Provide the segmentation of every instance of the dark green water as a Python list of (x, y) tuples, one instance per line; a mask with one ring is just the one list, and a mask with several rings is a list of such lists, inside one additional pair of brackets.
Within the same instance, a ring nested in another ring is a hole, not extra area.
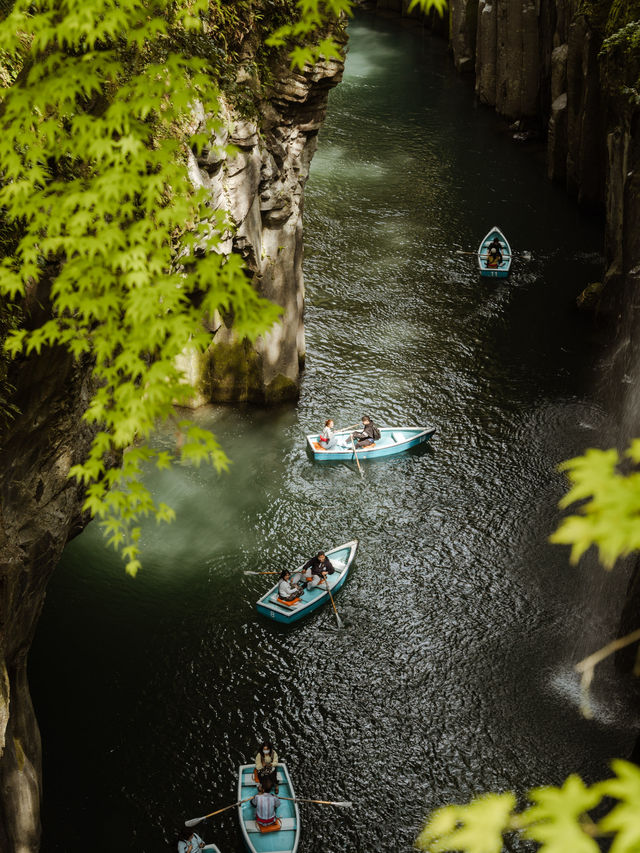
[[(572, 663), (612, 636), (625, 580), (592, 567), (569, 567), (565, 550), (547, 545), (562, 487), (556, 463), (606, 439), (607, 418), (593, 392), (597, 347), (590, 320), (576, 314), (573, 301), (586, 282), (600, 277), (600, 232), (562, 193), (545, 182), (542, 164), (506, 138), (494, 114), (475, 105), (472, 90), (451, 70), (444, 43), (391, 22), (362, 18), (353, 23), (345, 82), (333, 93), (306, 194), (307, 368), (299, 404), (274, 410), (214, 408), (196, 414), (218, 434), (234, 464), (226, 477), (180, 466), (148, 478), (179, 515), (173, 527), (144, 526), (144, 570), (132, 581), (93, 526), (69, 546), (51, 587), (31, 659), (31, 684), (44, 742), (44, 853), (150, 853), (168, 848), (181, 821), (235, 801), (236, 765), (251, 758), (260, 739), (270, 737), (289, 764), (299, 795), (354, 801), (351, 812), (303, 805), (301, 853), (391, 853), (408, 850), (430, 808), (483, 790), (557, 782), (572, 770), (595, 779), (613, 756), (627, 756), (637, 724), (625, 686), (604, 666), (594, 693), (595, 719), (581, 719)], [(347, 628), (338, 632), (329, 608), (290, 630), (265, 623), (253, 609), (267, 582), (242, 571), (298, 564), (312, 552), (356, 537), (362, 542), (353, 574), (336, 601)], [(331, 415), (340, 424), (354, 423), (367, 411), (383, 424), (435, 422), (440, 430), (425, 451), (367, 465), (363, 479), (352, 465), (313, 465), (306, 454), (302, 437)], [(473, 249), (492, 224), (504, 227), (515, 251), (531, 250), (533, 261), (516, 263), (508, 282), (480, 281), (472, 259), (452, 251)], [(226, 853), (243, 849), (233, 810), (202, 826), (202, 835)], [(157, 440), (171, 447), (169, 432)]]

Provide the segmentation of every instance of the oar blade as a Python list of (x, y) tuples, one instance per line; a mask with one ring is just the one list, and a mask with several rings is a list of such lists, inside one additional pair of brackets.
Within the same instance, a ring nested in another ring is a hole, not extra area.
[(337, 612), (335, 613), (337, 626), (339, 629), (344, 628), (344, 624), (340, 617), (338, 613)]
[(200, 817), (198, 818), (187, 820), (185, 822), (185, 826), (187, 827), (191, 827), (195, 826), (205, 819), (204, 817)]

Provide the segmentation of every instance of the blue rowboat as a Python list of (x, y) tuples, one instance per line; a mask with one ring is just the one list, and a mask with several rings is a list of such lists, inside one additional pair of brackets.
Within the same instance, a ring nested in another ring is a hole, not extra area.
[[(296, 853), (298, 847), (300, 830), (300, 818), (297, 804), (289, 800), (281, 799), (281, 804), (276, 813), (282, 827), (277, 831), (261, 832), (255, 821), (255, 808), (249, 801), (240, 803), (238, 810), (241, 829), (246, 847), (252, 853)], [(247, 764), (239, 767), (238, 802), (254, 796), (257, 792), (257, 784), (254, 778), (255, 765)], [(279, 793), (280, 798), (296, 798), (286, 764), (280, 763), (277, 768)]]
[[(484, 277), (500, 278), (504, 278), (508, 276), (512, 259), (512, 253), (508, 242), (502, 231), (495, 225), (483, 239), (480, 244), (477, 255), (480, 275)], [(488, 245), (497, 237), (500, 242), (502, 258), (502, 260), (498, 266), (494, 267), (488, 267)]]
[[(324, 584), (312, 589), (305, 589), (299, 603), (291, 605), (279, 603), (276, 583), (257, 603), (256, 607), (259, 613), (281, 623), (290, 624), (299, 620), (329, 601), (329, 595)], [(354, 540), (325, 552), (334, 567), (335, 572), (327, 578), (329, 588), (333, 596), (343, 586), (356, 553), (358, 545), (358, 540)]]
[[(367, 459), (384, 457), (397, 454), (428, 441), (436, 431), (435, 427), (394, 427), (392, 428), (380, 428), (381, 438), (368, 447), (357, 448), (357, 457), (360, 462)], [(354, 450), (350, 437), (350, 432), (337, 433), (338, 445), (330, 450), (324, 450), (319, 440), (319, 435), (307, 435), (307, 442), (315, 460), (320, 461), (355, 461)]]

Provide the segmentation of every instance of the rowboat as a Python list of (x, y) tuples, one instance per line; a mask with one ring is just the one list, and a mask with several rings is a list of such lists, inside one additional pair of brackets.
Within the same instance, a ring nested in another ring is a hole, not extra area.
[[(324, 584), (312, 589), (306, 588), (297, 604), (284, 604), (279, 601), (276, 584), (257, 602), (256, 607), (259, 613), (281, 623), (290, 624), (303, 618), (329, 601), (329, 594)], [(335, 570), (334, 574), (327, 576), (327, 582), (332, 595), (336, 593), (344, 584), (358, 547), (358, 540), (354, 540), (325, 552), (326, 556), (331, 562)], [(293, 571), (302, 571), (301, 567)]]
[[(486, 277), (504, 278), (508, 276), (512, 259), (512, 253), (508, 242), (502, 231), (495, 225), (483, 239), (480, 244), (477, 255), (480, 275)], [(495, 267), (488, 267), (488, 250), (489, 244), (497, 237), (500, 242), (502, 261)]]
[[(300, 821), (297, 803), (282, 798), (296, 798), (286, 764), (280, 763), (277, 769), (278, 786), (281, 803), (277, 810), (277, 816), (280, 822), (280, 830), (264, 832), (259, 829), (255, 820), (255, 808), (250, 801), (240, 803), (238, 809), (240, 824), (246, 848), (253, 853), (295, 853), (298, 847), (300, 830)], [(238, 802), (254, 796), (257, 792), (257, 783), (254, 777), (255, 765), (246, 764), (239, 767), (238, 794)]]
[[(368, 447), (356, 448), (358, 461), (362, 461), (367, 459), (384, 457), (397, 454), (428, 441), (436, 431), (436, 427), (398, 427), (380, 428), (381, 437)], [(325, 450), (320, 442), (318, 434), (307, 435), (307, 444), (316, 461), (350, 461), (355, 459), (354, 448), (351, 441), (349, 432), (337, 432), (338, 445), (329, 450)]]

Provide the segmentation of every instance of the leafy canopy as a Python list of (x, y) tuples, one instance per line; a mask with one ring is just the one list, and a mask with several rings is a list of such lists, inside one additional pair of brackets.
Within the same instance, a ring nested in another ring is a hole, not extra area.
[[(232, 313), (237, 334), (254, 338), (276, 321), (279, 309), (256, 294), (237, 255), (226, 257), (217, 251), (222, 230), (228, 227), (223, 215), (208, 208), (205, 194), (192, 191), (186, 167), (189, 146), (202, 146), (207, 137), (190, 138), (187, 129), (196, 101), (203, 103), (214, 127), (218, 93), (205, 62), (170, 50), (172, 31), (196, 31), (208, 4), (202, 0), (153, 0), (17, 0), (0, 26), (0, 52), (13, 78), (0, 93), (0, 207), (4, 222), (20, 236), (0, 261), (0, 295), (18, 304), (29, 294), (45, 294), (50, 304), (48, 319), (33, 329), (24, 324), (7, 332), (4, 347), (13, 356), (60, 346), (92, 364), (96, 389), (85, 416), (98, 430), (87, 459), (70, 472), (86, 485), (86, 508), (104, 521), (111, 543), (122, 548), (129, 573), (137, 571), (139, 530), (134, 523), (139, 514), (154, 513), (158, 519), (171, 520), (173, 512), (163, 504), (156, 505), (140, 478), (142, 462), (154, 461), (160, 468), (170, 463), (171, 456), (134, 443), (146, 439), (159, 419), (171, 417), (176, 402), (185, 402), (192, 392), (176, 367), (176, 358), (188, 345), (202, 351), (211, 340), (201, 321), (219, 312)], [(221, 470), (228, 462), (213, 435), (183, 421), (177, 426), (185, 435), (179, 454), (195, 464), (208, 460)], [(122, 467), (109, 467), (106, 462), (128, 447)]]
[[(322, 59), (341, 59), (342, 55), (340, 46), (333, 36), (334, 25), (352, 15), (353, 4), (352, 0), (298, 0), (296, 6), (298, 13), (296, 20), (282, 24), (266, 40), (266, 45), (277, 48), (288, 46), (292, 69), (302, 70)], [(416, 8), (425, 14), (434, 8), (442, 17), (447, 8), (447, 0), (411, 0), (407, 11), (411, 13)]]
[[(500, 853), (505, 847), (505, 838), (514, 833), (535, 842), (540, 853), (600, 853), (599, 839), (611, 838), (610, 853), (636, 853), (640, 848), (640, 768), (628, 762), (617, 760), (612, 763), (614, 777), (587, 787), (578, 776), (571, 775), (561, 787), (548, 786), (528, 792), (529, 805), (520, 811), (516, 807), (515, 797), (512, 793), (494, 794), (479, 798), (466, 805), (451, 805), (434, 811), (416, 842), (418, 849), (432, 853), (459, 851), (466, 853)], [(596, 823), (589, 815), (597, 806), (606, 807), (606, 813)]]
[(559, 505), (564, 508), (579, 503), (574, 512), (562, 520), (558, 528), (551, 538), (554, 543), (571, 545), (571, 560), (575, 563), (592, 544), (598, 548), (600, 560), (607, 568), (611, 568), (618, 557), (627, 555), (633, 551), (640, 549), (640, 473), (636, 470), (624, 471), (621, 465), (630, 463), (635, 466), (640, 462), (640, 439), (635, 439), (622, 460), (615, 449), (604, 450), (588, 449), (584, 455), (564, 462), (560, 467), (567, 472), (570, 484), (569, 490)]
[[(142, 464), (170, 465), (175, 455), (151, 449), (146, 442), (158, 421), (174, 416), (174, 406), (193, 395), (175, 363), (186, 346), (202, 351), (211, 341), (202, 321), (219, 313), (232, 318), (237, 336), (253, 339), (277, 321), (279, 309), (256, 294), (238, 256), (220, 254), (221, 235), (230, 227), (223, 214), (208, 208), (206, 193), (193, 191), (186, 166), (189, 149), (211, 144), (218, 100), (217, 71), (190, 49), (217, 20), (238, 22), (214, 0), (15, 0), (0, 25), (0, 233), (3, 251), (0, 260), (0, 305), (13, 315), (34, 294), (48, 305), (48, 317), (33, 329), (30, 322), (1, 324), (5, 354), (15, 357), (60, 346), (92, 366), (96, 389), (85, 416), (98, 430), (87, 459), (70, 471), (86, 487), (86, 508), (103, 521), (111, 544), (122, 550), (130, 574), (139, 569), (139, 516), (152, 513), (159, 520), (172, 520), (173, 510), (156, 502), (141, 481)], [(313, 48), (291, 47), (292, 67), (321, 56), (341, 56), (330, 27), (351, 12), (348, 0), (299, 0), (296, 20), (285, 32), (293, 38), (311, 43), (323, 27), (325, 32)], [(229, 462), (212, 434), (181, 420), (178, 455), (195, 464), (208, 461), (221, 471)], [(200, 101), (210, 119), (205, 133), (189, 136), (194, 106)], [(273, 8), (280, 20), (292, 5), (281, 0)], [(275, 47), (288, 41), (282, 30), (271, 42)], [(420, 0), (422, 8), (442, 4), (442, 0)], [(126, 449), (121, 468), (110, 465)], [(11, 404), (3, 392), (0, 397), (6, 409)]]

